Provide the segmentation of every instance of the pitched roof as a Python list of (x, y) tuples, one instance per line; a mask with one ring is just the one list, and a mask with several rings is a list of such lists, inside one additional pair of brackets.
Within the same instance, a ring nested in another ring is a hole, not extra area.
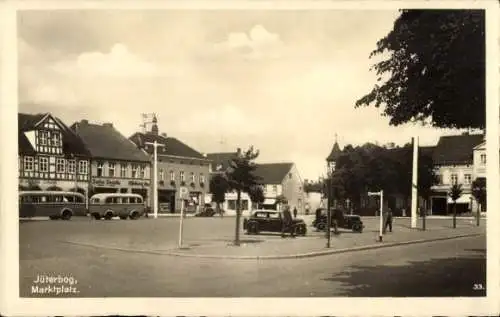
[(171, 137), (167, 137), (151, 133), (145, 133), (137, 132), (132, 135), (129, 139), (139, 147), (144, 149), (147, 153), (152, 154), (155, 152), (152, 146), (146, 146), (146, 142), (156, 142), (164, 145), (164, 147), (159, 147), (157, 154), (160, 155), (167, 155), (200, 159), (207, 159), (202, 154), (179, 140), (175, 138)]
[(90, 153), (81, 139), (65, 124), (58, 118), (50, 114), (30, 114), (18, 113), (18, 152), (27, 155), (33, 155), (37, 153), (29, 141), (24, 132), (30, 131), (36, 129), (36, 124), (49, 115), (54, 119), (61, 129), (63, 145), (63, 153), (67, 155), (71, 154), (83, 156), (89, 156)]
[(433, 157), (434, 164), (446, 165), (449, 164), (472, 164), (473, 160), (473, 148), (482, 142), (484, 137), (484, 134), (462, 134), (464, 135), (444, 136), (440, 137), (439, 141), (434, 150)]
[(294, 163), (268, 163), (266, 164), (257, 164), (257, 167), (254, 173), (260, 180), (259, 182), (262, 184), (281, 184), (285, 177), (293, 167)]
[(326, 159), (328, 161), (336, 161), (339, 156), (341, 155), (342, 151), (341, 151), (339, 146), (337, 142), (335, 142), (332, 149), (330, 153)]
[[(212, 171), (218, 171), (216, 170), (224, 171), (229, 167), (231, 159), (237, 156), (237, 152), (222, 152), (220, 153), (211, 153), (207, 154), (207, 159), (211, 160), (211, 165)], [(220, 169), (216, 168), (220, 166)]]
[(97, 158), (121, 160), (126, 161), (150, 162), (150, 159), (147, 154), (137, 148), (137, 146), (115, 129), (111, 124), (105, 124), (101, 125), (88, 123), (85, 119), (75, 123), (70, 127), (83, 141), (93, 157)]
[(437, 146), (420, 146), (420, 154), (426, 156), (431, 157), (432, 159), (434, 151), (436, 147)]

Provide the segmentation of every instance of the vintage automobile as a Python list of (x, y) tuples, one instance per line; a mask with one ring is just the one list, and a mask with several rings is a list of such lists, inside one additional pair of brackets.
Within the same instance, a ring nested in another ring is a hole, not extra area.
[[(263, 209), (254, 211), (249, 218), (245, 218), (243, 222), (243, 229), (246, 230), (247, 234), (258, 234), (263, 231), (266, 232), (282, 232), (282, 228), (286, 225), (285, 218), (282, 212), (274, 210), (265, 210)], [(305, 236), (307, 232), (307, 228), (306, 223), (301, 219), (295, 218), (291, 220), (291, 225), (289, 230), (293, 230), (293, 234), (301, 236)]]
[[(342, 210), (334, 207), (331, 211), (331, 228), (334, 228), (336, 222), (338, 228), (348, 229), (359, 233), (363, 231), (364, 227), (363, 223), (359, 215), (351, 215), (346, 213)], [(312, 222), (313, 227), (321, 231), (325, 230), (327, 227), (327, 214), (325, 209), (319, 208), (316, 212), (316, 219)]]
[(211, 217), (215, 215), (215, 210), (209, 205), (207, 206), (206, 206), (200, 211), (194, 214), (195, 217)]

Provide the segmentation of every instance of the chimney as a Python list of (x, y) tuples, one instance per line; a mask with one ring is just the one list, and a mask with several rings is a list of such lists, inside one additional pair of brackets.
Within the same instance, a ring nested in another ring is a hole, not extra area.
[(103, 123), (103, 125), (104, 127), (113, 128), (113, 124), (111, 123)]

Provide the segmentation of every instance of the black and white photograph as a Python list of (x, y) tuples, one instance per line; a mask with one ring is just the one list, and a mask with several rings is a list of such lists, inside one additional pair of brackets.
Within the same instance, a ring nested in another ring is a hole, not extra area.
[[(337, 4), (333, 1), (261, 2), (191, 2), (159, 1), (142, 7), (140, 2), (103, 1), (92, 6), (82, 2), (47, 6), (13, 1), (3, 7), (2, 54), (2, 145), (2, 224), (4, 246), (14, 257), (8, 279), (19, 287), (6, 287), (12, 315), (31, 305), (48, 305), (46, 313), (81, 308), (94, 312), (109, 300), (108, 312), (127, 314), (126, 307), (139, 298), (178, 303), (186, 312), (266, 315), (351, 314), (393, 312), (435, 313), (490, 314), (498, 314), (498, 271), (499, 111), (498, 4), (492, 1), (422, 2), (409, 7), (404, 1), (356, 2)], [(137, 306), (151, 314), (169, 313), (168, 308), (144, 304)], [(195, 301), (225, 300), (205, 311)], [(409, 308), (404, 300), (429, 299), (421, 304)], [(56, 298), (62, 306), (49, 305)]]

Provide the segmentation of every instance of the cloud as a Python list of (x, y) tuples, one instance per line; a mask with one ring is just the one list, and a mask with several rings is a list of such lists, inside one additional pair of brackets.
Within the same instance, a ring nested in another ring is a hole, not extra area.
[(211, 52), (214, 54), (221, 54), (230, 53), (248, 60), (258, 60), (268, 58), (274, 59), (282, 56), (283, 52), (283, 48), (284, 44), (281, 40), (278, 34), (269, 32), (261, 25), (256, 25), (247, 32), (232, 32), (227, 35), (227, 39), (225, 41), (214, 44)]
[(59, 62), (53, 66), (55, 71), (64, 74), (91, 77), (110, 77), (127, 78), (148, 77), (158, 75), (155, 65), (144, 60), (131, 53), (125, 45), (118, 43), (111, 48), (110, 53), (94, 52), (86, 52), (79, 55), (76, 59), (72, 59)]

